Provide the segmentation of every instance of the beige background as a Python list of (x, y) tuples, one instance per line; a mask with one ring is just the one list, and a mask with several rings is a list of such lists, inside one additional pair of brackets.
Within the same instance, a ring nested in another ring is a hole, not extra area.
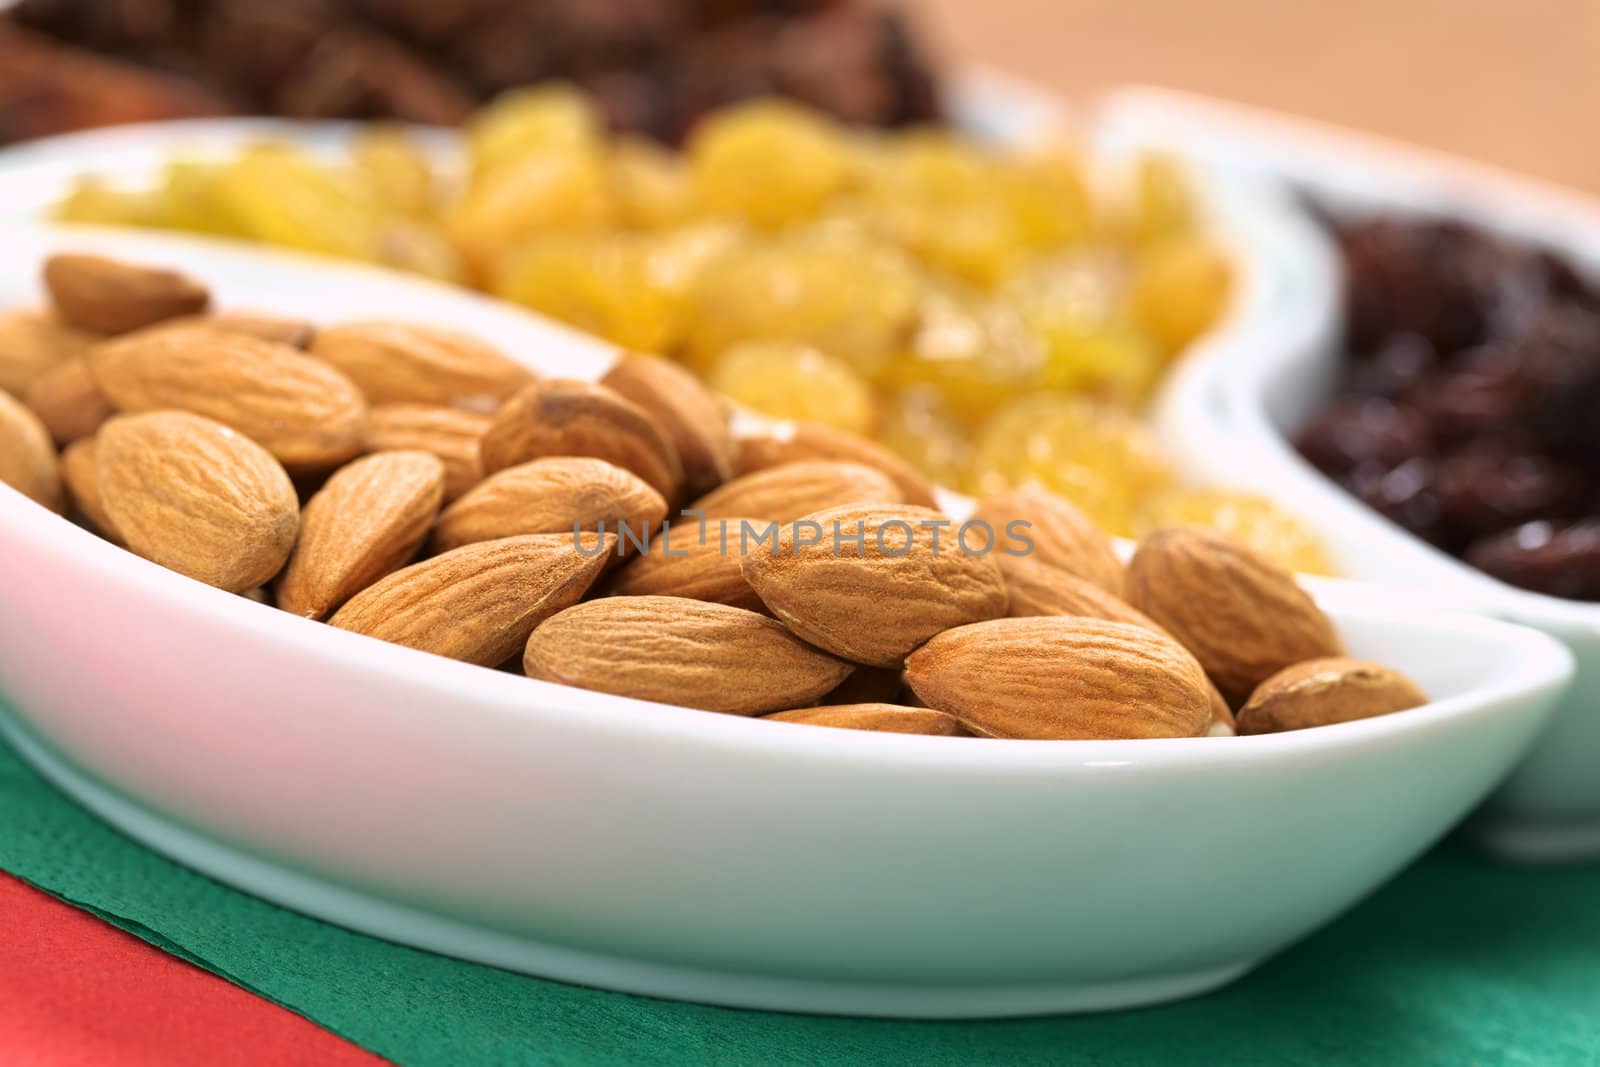
[(900, 0), (930, 20), (935, 46), (952, 59), (978, 58), (1080, 99), (1100, 88), (1136, 81), (1193, 90), (1354, 126), (1478, 158), (1600, 194), (1600, 0), (1178, 0)]

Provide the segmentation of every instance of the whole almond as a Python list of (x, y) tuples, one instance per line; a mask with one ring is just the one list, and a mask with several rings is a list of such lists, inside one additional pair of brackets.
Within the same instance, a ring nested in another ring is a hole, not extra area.
[(0, 314), (0, 389), (21, 397), (35, 379), (62, 362), (85, 355), (101, 338), (97, 335), (67, 326), (52, 312), (34, 309), (16, 309)]
[(307, 320), (254, 312), (218, 312), (214, 314), (186, 316), (166, 321), (165, 325), (200, 325), (228, 332), (238, 333), (304, 350), (309, 347), (316, 334), (316, 327)]
[(772, 618), (731, 606), (675, 597), (627, 596), (598, 599), (560, 612), (542, 623), (528, 641), (523, 665), (531, 678), (645, 700), (732, 714), (752, 715), (808, 704), (838, 684), (850, 672), (851, 666), (806, 644)]
[(1425, 693), (1406, 675), (1376, 663), (1336, 657), (1310, 660), (1285, 668), (1260, 684), (1237, 715), (1237, 731), (1243, 735), (1296, 730), (1374, 717), (1418, 707), (1429, 702)]
[(822, 423), (805, 422), (778, 425), (762, 433), (741, 437), (737, 441), (737, 474), (744, 475), (781, 464), (804, 460), (834, 460), (854, 463), (873, 468), (887, 476), (899, 489), (904, 503), (928, 507), (938, 507), (932, 483), (905, 460), (880, 444)]
[[(602, 460), (586, 457), (550, 457), (507, 468), (490, 476), (448, 507), (440, 517), (433, 538), (434, 549), (444, 551), (464, 544), (522, 534), (572, 532), (576, 529), (599, 532), (601, 528), (619, 535), (620, 548), (646, 541), (666, 516), (667, 506), (660, 494), (635, 474)], [(630, 533), (625, 535), (618, 524), (626, 524)]]
[(993, 529), (998, 545), (1005, 547), (1026, 543), (1032, 545), (1027, 554), (1035, 559), (1059, 567), (1116, 595), (1122, 595), (1123, 567), (1116, 555), (1109, 535), (1073, 503), (1034, 484), (989, 495), (978, 503), (972, 517)]
[(1159, 631), (1159, 625), (1117, 596), (1113, 595), (1100, 586), (1032, 556), (1011, 556), (1002, 552), (994, 557), (1004, 577), (1009, 594), (1009, 616), (1014, 617), (1073, 615), (1144, 626)]
[(651, 415), (675, 446), (684, 470), (684, 492), (691, 497), (705, 494), (732, 476), (734, 447), (724, 403), (688, 371), (675, 362), (661, 357), (632, 354), (624, 355), (600, 382)]
[[(614, 588), (616, 593), (629, 596), (658, 595), (696, 599), (765, 613), (765, 607), (741, 572), (740, 564), (747, 550), (760, 550), (755, 538), (766, 532), (767, 522), (731, 518), (707, 521), (703, 539), (698, 523), (674, 523), (652, 539), (646, 552), (626, 564), (617, 575)], [(771, 538), (762, 543), (771, 551)]]
[(112, 417), (96, 435), (97, 482), (106, 517), (130, 550), (170, 569), (231, 592), (241, 592), (269, 581), (281, 570), (293, 546), (299, 518), (298, 500), (287, 473), (271, 454), (242, 434), (212, 419), (186, 412), (166, 411)]
[(102, 392), (118, 410), (132, 412), (165, 409), (187, 410), (226, 423), (266, 448), (295, 474), (329, 471), (361, 452), (367, 412), (365, 400), (356, 385), (331, 366), (286, 345), (206, 327), (175, 326), (150, 329), (98, 346), (90, 356), (90, 369)]
[(736, 478), (693, 503), (688, 510), (702, 512), (707, 518), (746, 517), (776, 523), (786, 523), (821, 510), (849, 505), (896, 505), (903, 502), (899, 488), (882, 472), (860, 464), (828, 460), (811, 460), (782, 464)]
[(55, 451), (48, 431), (35, 413), (9, 393), (0, 392), (0, 482), (8, 485), (42, 505), (58, 513), (64, 510), (65, 499)]
[(59, 254), (46, 259), (42, 275), (55, 307), (67, 324), (104, 334), (122, 334), (165, 320), (202, 311), (210, 303), (208, 289), (178, 272), (132, 264), (94, 255)]
[(640, 407), (606, 387), (576, 380), (554, 379), (531, 384), (507, 400), (497, 413), (481, 442), (482, 460), (487, 473), (548, 456), (588, 456), (606, 460), (640, 476), (668, 501), (677, 501), (683, 482), (683, 469), (675, 448), (657, 422)]
[(117, 544), (122, 544), (122, 538), (115, 530), (104, 509), (99, 490), (95, 437), (87, 437), (74, 442), (63, 451), (60, 458), (61, 477), (77, 510), (101, 536)]
[(25, 393), (26, 403), (39, 417), (58, 444), (65, 445), (93, 434), (114, 411), (93, 378), (86, 357), (76, 357), (58, 364), (34, 380)]
[(363, 445), (369, 451), (420, 449), (432, 453), (441, 460), (445, 469), (445, 502), (453, 501), (484, 479), (480, 451), (480, 440), (493, 419), (487, 415), (444, 406), (408, 404), (386, 404), (370, 408)]
[(406, 323), (373, 321), (348, 323), (321, 329), (310, 347), (313, 354), (340, 369), (362, 389), (371, 404), (416, 403), (451, 406), (492, 413), (501, 402), (534, 379), (533, 373), (490, 345), (468, 334), (443, 328)]
[(770, 714), (764, 717), (769, 720), (866, 731), (939, 736), (971, 736), (957, 718), (945, 712), (929, 708), (908, 707), (884, 703), (862, 703), (800, 709)]
[(444, 465), (430, 453), (419, 451), (388, 451), (360, 458), (337, 470), (303, 508), (297, 544), (276, 589), (277, 606), (301, 617), (320, 619), (366, 587), (410, 561), (426, 537), (443, 501)]
[(946, 630), (910, 656), (906, 669), (907, 682), (925, 703), (955, 715), (970, 730), (984, 736), (1046, 740), (1187, 737), (1205, 734), (1212, 717), (1210, 686), (1199, 664), (1176, 642), (1144, 627), (1073, 616), (993, 620)]
[(942, 630), (1005, 615), (1008, 604), (1003, 577), (992, 557), (962, 551), (947, 517), (931, 509), (903, 506), (833, 507), (782, 527), (774, 553), (752, 553), (742, 561), (742, 573), (775, 616), (809, 642), (851, 661), (879, 667), (897, 667), (914, 649)]
[(446, 657), (486, 666), (500, 665), (516, 654), (540, 622), (578, 601), (601, 572), (614, 547), (615, 537), (598, 538), (590, 533), (579, 540), (569, 533), (527, 535), (467, 545), (397, 571), (354, 596), (330, 619), (333, 626)]
[(1272, 674), (1303, 660), (1342, 655), (1342, 645), (1332, 624), (1287, 571), (1234, 541), (1203, 530), (1183, 528), (1158, 531), (1143, 539), (1126, 569), (1128, 601), (1158, 623), (1196, 656), (1225, 698), (1235, 707)]

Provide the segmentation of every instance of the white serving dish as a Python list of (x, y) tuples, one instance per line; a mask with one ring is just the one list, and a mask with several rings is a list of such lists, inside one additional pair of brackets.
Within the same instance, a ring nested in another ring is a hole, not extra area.
[[(785, 1010), (897, 1016), (972, 1017), (1115, 1008), (1197, 994), (1226, 982), (1346, 909), (1428, 847), (1493, 788), (1540, 728), (1572, 668), (1564, 648), (1540, 634), (1494, 621), (1439, 613), (1322, 590), (1353, 651), (1405, 666), (1438, 700), (1421, 710), (1294, 735), (1161, 741), (1043, 743), (878, 735), (758, 722), (584, 692), (457, 663), (309, 622), (189, 580), (124, 552), (0, 486), (0, 687), (11, 707), (0, 726), (26, 756), (71, 794), (138, 839), (224, 881), (305, 912), (400, 942), (541, 975), (658, 996)], [(35, 298), (33, 265), (52, 250), (79, 249), (181, 267), (213, 284), (222, 304), (328, 319), (396, 313), (480, 333), (540, 370), (589, 376), (605, 367), (607, 348), (523, 312), (458, 290), (367, 268), (166, 235), (65, 228), (0, 228), (0, 307)]]
[[(1163, 425), (1192, 477), (1233, 484), (1242, 476), (1317, 523), (1345, 576), (1427, 589), (1430, 595), (1541, 629), (1568, 644), (1578, 660), (1577, 682), (1526, 761), (1487, 805), (1475, 828), (1486, 845), (1507, 858), (1533, 860), (1600, 857), (1600, 606), (1526, 592), (1488, 577), (1410, 535), (1337, 487), (1297, 455), (1286, 439), (1333, 391), (1340, 366), (1337, 254), (1325, 236), (1305, 261), (1308, 270), (1326, 275), (1325, 306), (1304, 317), (1311, 329), (1268, 344), (1230, 346), (1213, 358), (1195, 362), (1164, 398)], [(1357, 215), (1380, 212), (1452, 217), (1503, 235), (1560, 250), (1592, 274), (1600, 272), (1600, 201), (1444, 155), (1338, 129), (1180, 93), (1136, 88), (1111, 95), (1099, 110), (1101, 136), (1120, 145), (1151, 137), (1249, 178), (1288, 182), (1341, 211)], [(1302, 306), (1311, 310), (1313, 286)]]

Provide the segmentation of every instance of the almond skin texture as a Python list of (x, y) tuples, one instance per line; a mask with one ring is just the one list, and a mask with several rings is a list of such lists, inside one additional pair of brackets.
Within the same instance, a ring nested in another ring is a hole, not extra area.
[[(754, 552), (741, 563), (742, 573), (774, 615), (804, 639), (850, 661), (879, 667), (896, 667), (917, 647), (942, 630), (1005, 615), (1008, 603), (1003, 577), (991, 556), (963, 553), (956, 540), (954, 524), (938, 511), (901, 505), (893, 507), (846, 507), (823, 510), (782, 528), (775, 553)], [(935, 531), (920, 524), (946, 522), (935, 541)], [(859, 530), (863, 534), (861, 547), (852, 540)], [(797, 533), (816, 544), (798, 544)]]
[(1379, 716), (1418, 707), (1428, 702), (1426, 694), (1410, 679), (1399, 672), (1375, 663), (1337, 657), (1310, 660), (1285, 668), (1259, 685), (1237, 716), (1237, 730), (1242, 735), (1297, 730)]
[(166, 320), (203, 311), (209, 303), (208, 289), (176, 271), (134, 265), (94, 255), (58, 254), (46, 260), (43, 270), (44, 282), (62, 319), (72, 326), (104, 334), (122, 334)]
[(633, 698), (731, 714), (752, 715), (806, 705), (838, 684), (850, 671), (850, 666), (804, 643), (772, 618), (734, 607), (674, 597), (607, 597), (570, 608), (541, 623), (528, 642), (523, 664), (529, 677)]
[(8, 485), (46, 507), (59, 513), (64, 510), (65, 498), (54, 449), (48, 430), (35, 413), (9, 393), (0, 392), (0, 482)]
[[(766, 608), (742, 574), (740, 564), (746, 550), (762, 550), (755, 546), (755, 534), (765, 530), (766, 522), (733, 518), (707, 521), (703, 543), (697, 522), (673, 523), (664, 537), (659, 534), (653, 538), (647, 551), (625, 565), (617, 575), (613, 591), (626, 596), (663, 595), (719, 603), (765, 613)], [(744, 521), (754, 532), (742, 538)], [(770, 538), (764, 543), (767, 551), (771, 550)]]
[(292, 474), (314, 473), (333, 469), (361, 452), (367, 412), (365, 400), (353, 382), (328, 365), (286, 345), (210, 328), (179, 326), (144, 331), (96, 347), (90, 358), (91, 371), (102, 392), (118, 410), (128, 412), (168, 409), (191, 411), (227, 424), (268, 449)]
[(440, 459), (445, 469), (445, 502), (453, 501), (484, 479), (480, 450), (480, 440), (493, 420), (490, 416), (443, 406), (408, 404), (387, 404), (370, 409), (365, 432), (364, 447), (369, 452), (417, 449), (428, 451)]
[[(987, 523), (993, 529), (1000, 548), (1012, 547), (1024, 537), (1032, 543), (1031, 558), (1059, 567), (1118, 596), (1123, 595), (1123, 565), (1115, 554), (1110, 536), (1071, 502), (1036, 486), (1030, 485), (989, 496), (980, 501), (971, 518)], [(1012, 522), (1027, 522), (1028, 526), (1010, 527)]]
[(287, 345), (300, 350), (308, 349), (316, 334), (316, 327), (309, 321), (254, 312), (220, 312), (215, 314), (187, 316), (167, 321), (166, 326), (203, 326), (227, 332), (244, 334), (258, 339)]
[(288, 475), (270, 453), (241, 434), (217, 421), (183, 411), (113, 416), (96, 435), (97, 481), (106, 516), (130, 550), (170, 569), (231, 592), (241, 592), (268, 582), (282, 569), (294, 544), (299, 518), (298, 501)]
[(899, 488), (903, 503), (932, 508), (938, 507), (932, 483), (903, 459), (882, 445), (822, 423), (806, 422), (779, 426), (766, 433), (738, 439), (737, 474), (741, 476), (781, 464), (805, 460), (833, 460), (854, 463), (873, 468), (888, 477)]
[(666, 516), (667, 506), (661, 495), (636, 475), (603, 460), (584, 457), (555, 457), (532, 461), (497, 472), (466, 493), (441, 515), (433, 537), (434, 550), (444, 551), (470, 543), (523, 534), (583, 531), (600, 532), (602, 522), (608, 532), (616, 533), (625, 552), (632, 543), (617, 526), (626, 522), (634, 540), (644, 541)]
[(1010, 556), (1003, 553), (994, 556), (1005, 579), (1010, 598), (1009, 616), (1014, 617), (1073, 615), (1143, 626), (1160, 631), (1159, 625), (1120, 598), (1109, 593), (1102, 587), (1031, 556)]
[(734, 479), (697, 501), (686, 510), (703, 512), (707, 518), (749, 517), (767, 522), (788, 523), (817, 511), (849, 505), (896, 505), (902, 503), (900, 489), (883, 473), (860, 464), (827, 460), (810, 460), (779, 465)]
[(90, 371), (87, 358), (77, 357), (60, 363), (33, 381), (25, 395), (26, 401), (39, 417), (59, 445), (65, 445), (93, 434), (113, 412), (111, 405), (99, 389)]
[(497, 666), (515, 655), (541, 621), (578, 601), (600, 573), (614, 547), (614, 537), (585, 536), (581, 553), (571, 532), (560, 534), (527, 535), (468, 545), (395, 572), (353, 597), (330, 619), (333, 626), (446, 657), (485, 666)]
[(459, 407), (480, 412), (493, 412), (501, 402), (534, 379), (533, 373), (488, 344), (469, 335), (444, 328), (393, 322), (355, 322), (324, 328), (317, 335), (309, 351), (340, 369), (362, 389), (371, 404), (417, 403)]
[(485, 471), (489, 473), (547, 456), (588, 456), (605, 460), (643, 477), (666, 501), (677, 501), (683, 482), (683, 469), (676, 450), (657, 422), (641, 408), (606, 387), (574, 380), (555, 379), (534, 383), (516, 394), (501, 407), (480, 443)]
[(1193, 737), (1206, 733), (1212, 717), (1210, 687), (1199, 664), (1175, 641), (1142, 627), (1072, 616), (994, 620), (951, 629), (933, 638), (907, 660), (907, 681), (922, 702), (955, 715), (968, 729), (982, 736), (1046, 740)]
[(70, 497), (78, 511), (101, 536), (119, 545), (124, 542), (112, 526), (109, 517), (105, 512), (99, 490), (95, 437), (90, 437), (74, 442), (64, 450), (60, 458), (61, 476)]
[(954, 716), (936, 709), (909, 707), (883, 703), (862, 703), (857, 704), (798, 709), (764, 716), (768, 720), (866, 731), (937, 736), (972, 736)]
[(354, 461), (336, 471), (303, 508), (297, 545), (277, 586), (276, 606), (302, 617), (321, 619), (358, 592), (409, 562), (424, 541), (443, 501), (444, 465), (429, 452), (395, 451), (375, 454)]
[(1127, 596), (1130, 604), (1147, 614), (1195, 655), (1231, 706), (1239, 706), (1258, 685), (1277, 672), (1303, 660), (1342, 655), (1342, 645), (1331, 622), (1285, 570), (1225, 537), (1192, 528), (1156, 531), (1141, 542), (1127, 568)]
[(18, 309), (0, 314), (0, 389), (21, 398), (34, 380), (62, 362), (85, 355), (101, 339), (98, 335), (66, 326), (54, 313), (35, 309)]
[(600, 383), (637, 405), (653, 417), (675, 446), (684, 469), (684, 494), (693, 497), (702, 495), (732, 477), (735, 450), (724, 403), (689, 372), (671, 360), (655, 356), (626, 355), (602, 378)]

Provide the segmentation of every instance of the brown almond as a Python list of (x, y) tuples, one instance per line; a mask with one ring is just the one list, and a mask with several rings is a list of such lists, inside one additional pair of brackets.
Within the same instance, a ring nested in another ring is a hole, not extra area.
[(310, 321), (256, 312), (217, 312), (217, 314), (186, 316), (166, 321), (165, 326), (204, 326), (232, 333), (238, 333), (304, 350), (309, 347), (316, 334), (316, 327)]
[(493, 419), (487, 415), (444, 406), (409, 404), (387, 404), (370, 408), (363, 446), (369, 451), (420, 449), (432, 453), (441, 460), (445, 469), (445, 502), (452, 502), (484, 479), (480, 451), (480, 440)]
[(1260, 684), (1237, 715), (1237, 731), (1242, 735), (1288, 731), (1353, 721), (1411, 709), (1427, 703), (1429, 698), (1411, 679), (1399, 672), (1375, 663), (1339, 657), (1313, 659), (1285, 668)]
[(121, 544), (123, 539), (114, 529), (102, 503), (99, 490), (95, 437), (87, 437), (74, 442), (63, 451), (60, 458), (61, 477), (77, 510), (99, 534), (114, 543)]
[(9, 393), (0, 391), (0, 482), (8, 485), (42, 505), (58, 513), (64, 510), (65, 499), (55, 451), (48, 431), (35, 413)]
[(1237, 706), (1261, 683), (1280, 670), (1304, 660), (1342, 655), (1342, 645), (1333, 625), (1287, 571), (1236, 542), (1208, 531), (1186, 528), (1157, 531), (1141, 541), (1127, 569), (1127, 596), (1130, 603), (1153, 619), (1195, 655), (1230, 704)]
[(770, 610), (799, 636), (828, 651), (855, 662), (880, 667), (897, 667), (914, 649), (942, 630), (1005, 615), (1008, 603), (1003, 577), (992, 557), (962, 551), (947, 517), (931, 509), (904, 506), (833, 507), (783, 527), (773, 553), (751, 553), (741, 564), (743, 574)]
[(62, 362), (85, 355), (101, 338), (97, 335), (67, 326), (52, 312), (35, 309), (16, 309), (0, 314), (0, 389), (21, 398), (34, 380)]
[(866, 731), (937, 736), (971, 736), (956, 717), (935, 709), (900, 706), (886, 703), (860, 703), (855, 704), (799, 709), (765, 715), (766, 720)]
[(707, 518), (746, 517), (773, 523), (788, 523), (817, 511), (849, 505), (896, 505), (903, 502), (900, 490), (888, 477), (873, 468), (854, 463), (826, 460), (809, 460), (778, 465), (736, 478), (693, 503), (687, 510), (702, 512)]
[(112, 417), (96, 435), (97, 482), (106, 516), (130, 550), (170, 569), (231, 592), (241, 592), (268, 582), (281, 570), (293, 546), (299, 518), (298, 500), (286, 471), (270, 453), (240, 433), (212, 419), (186, 412), (166, 411)]
[[(488, 477), (448, 507), (440, 517), (433, 536), (434, 549), (442, 551), (475, 542), (523, 534), (572, 532), (576, 529), (598, 532), (602, 529), (618, 534), (622, 548), (645, 541), (666, 516), (667, 506), (661, 495), (635, 474), (602, 460), (586, 457), (550, 457), (507, 468)], [(630, 533), (625, 535), (618, 525), (626, 524)]]
[(993, 530), (998, 547), (1029, 546), (1027, 554), (1040, 561), (1057, 566), (1116, 595), (1122, 595), (1123, 566), (1115, 553), (1110, 536), (1073, 503), (1034, 484), (990, 495), (979, 502), (971, 518), (985, 523)]
[(268, 449), (293, 474), (314, 473), (334, 468), (361, 452), (367, 411), (360, 389), (337, 370), (286, 345), (205, 327), (175, 326), (144, 331), (98, 346), (90, 356), (90, 368), (100, 389), (118, 410), (132, 412), (165, 409), (187, 410), (227, 424)]
[(684, 493), (691, 497), (702, 495), (732, 477), (734, 449), (725, 404), (691, 373), (671, 360), (654, 356), (626, 354), (600, 381), (653, 417), (675, 446), (684, 470)]
[(438, 327), (392, 322), (373, 321), (348, 323), (321, 329), (312, 344), (311, 353), (340, 369), (362, 389), (371, 404), (416, 403), (452, 406), (483, 412), (493, 412), (501, 402), (534, 379), (534, 373), (490, 345), (466, 333)]
[(882, 668), (858, 666), (846, 680), (819, 700), (819, 704), (833, 706), (855, 704), (905, 704), (905, 688), (903, 682), (903, 671), (897, 668)]
[(1046, 740), (1189, 737), (1205, 734), (1212, 717), (1210, 686), (1199, 664), (1176, 642), (1144, 627), (1073, 616), (992, 620), (951, 629), (937, 635), (907, 660), (906, 681), (925, 703), (955, 715), (970, 730), (984, 736)]
[(321, 619), (364, 588), (409, 562), (423, 543), (443, 501), (444, 465), (429, 452), (392, 450), (360, 458), (337, 470), (304, 506), (296, 546), (276, 589), (276, 606), (302, 617)]
[(498, 412), (481, 442), (482, 460), (487, 474), (546, 456), (588, 456), (605, 460), (639, 475), (668, 501), (677, 501), (683, 482), (683, 469), (675, 448), (657, 422), (639, 407), (608, 388), (576, 380), (554, 379), (531, 384), (510, 398)]
[(854, 463), (873, 468), (887, 476), (899, 489), (904, 503), (933, 508), (938, 507), (932, 483), (905, 460), (880, 444), (822, 423), (804, 422), (779, 425), (764, 433), (738, 438), (736, 474), (743, 475), (781, 464), (804, 460), (834, 460)]
[[(698, 523), (675, 523), (653, 538), (647, 550), (625, 565), (616, 576), (615, 593), (629, 596), (662, 595), (719, 603), (765, 613), (765, 606), (741, 573), (740, 564), (747, 550), (760, 550), (755, 538), (766, 531), (767, 523), (741, 519), (719, 519), (706, 522), (703, 540)], [(771, 551), (770, 537), (764, 544)]]
[(132, 264), (100, 256), (79, 254), (57, 254), (46, 259), (42, 277), (58, 312), (67, 323), (78, 328), (111, 335), (129, 332), (172, 318), (198, 313), (207, 307), (210, 295), (205, 287), (176, 271)]
[(1009, 616), (1014, 617), (1073, 615), (1144, 626), (1156, 630), (1161, 629), (1154, 621), (1102, 587), (1032, 556), (1011, 556), (1002, 552), (994, 556), (1005, 579), (1010, 601)]
[(838, 684), (850, 672), (851, 666), (808, 645), (770, 617), (730, 606), (674, 597), (626, 596), (599, 599), (564, 610), (542, 623), (527, 642), (524, 664), (528, 677), (627, 697), (732, 714), (753, 715), (808, 704)]
[(58, 444), (65, 445), (93, 434), (114, 411), (93, 378), (86, 357), (76, 357), (60, 363), (34, 380), (25, 394), (27, 404), (38, 416)]
[(615, 537), (598, 538), (590, 533), (579, 540), (569, 533), (526, 535), (467, 545), (397, 571), (354, 596), (330, 619), (333, 626), (446, 657), (485, 666), (497, 666), (515, 655), (541, 621), (578, 601), (601, 572), (614, 547)]

